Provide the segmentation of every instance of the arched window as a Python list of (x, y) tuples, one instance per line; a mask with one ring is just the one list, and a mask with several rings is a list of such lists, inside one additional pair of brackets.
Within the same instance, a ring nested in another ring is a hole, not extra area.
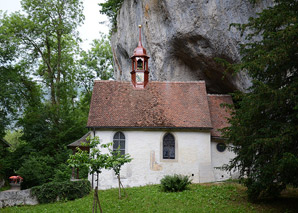
[(115, 134), (113, 138), (113, 151), (116, 151), (118, 148), (123, 156), (125, 153), (125, 137), (123, 133), (122, 132), (119, 132), (115, 133)]
[(142, 70), (143, 68), (143, 63), (142, 59), (138, 59), (137, 62), (137, 69), (138, 69)]
[(175, 140), (174, 136), (170, 133), (168, 133), (164, 135), (163, 140), (163, 159), (175, 159)]

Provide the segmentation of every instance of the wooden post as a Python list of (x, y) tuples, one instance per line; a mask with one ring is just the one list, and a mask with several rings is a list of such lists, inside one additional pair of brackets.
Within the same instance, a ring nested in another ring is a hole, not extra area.
[(121, 194), (120, 181), (120, 175), (117, 175), (118, 181), (118, 196), (120, 200), (121, 198)]
[(98, 187), (96, 187), (95, 190), (93, 202), (93, 211), (91, 212), (96, 213), (97, 211), (97, 203), (100, 211), (100, 213), (101, 213), (103, 212), (101, 206), (98, 195)]
[(75, 168), (73, 166), (72, 171), (72, 179), (75, 179)]
[(79, 168), (77, 168), (76, 180), (77, 179), (79, 179)]

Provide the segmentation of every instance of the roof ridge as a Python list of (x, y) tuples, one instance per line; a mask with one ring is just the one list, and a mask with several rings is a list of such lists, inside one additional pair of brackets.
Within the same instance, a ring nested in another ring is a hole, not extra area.
[[(148, 82), (148, 84), (153, 83), (167, 84), (170, 83), (179, 83), (183, 84), (188, 83), (205, 83), (205, 80), (200, 80), (196, 81), (152, 81)], [(129, 81), (109, 80), (94, 80), (94, 82), (111, 82), (126, 83), (132, 83)]]

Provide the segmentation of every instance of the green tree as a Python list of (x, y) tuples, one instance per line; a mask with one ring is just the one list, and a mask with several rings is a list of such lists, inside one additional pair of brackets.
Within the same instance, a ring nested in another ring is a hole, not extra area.
[(99, 7), (100, 5), (102, 8), (100, 11), (100, 13), (107, 15), (109, 17), (111, 24), (112, 22), (112, 26), (111, 31), (116, 30), (117, 26), (117, 16), (120, 9), (122, 5), (124, 0), (106, 0), (106, 2), (104, 3), (99, 3)]
[[(2, 138), (5, 134), (5, 129), (10, 126), (13, 126), (17, 117), (21, 113), (24, 108), (32, 99), (37, 94), (39, 90), (36, 84), (30, 78), (25, 71), (26, 69), (26, 64), (22, 63), (20, 60), (21, 55), (18, 46), (14, 45), (17, 39), (12, 38), (12, 33), (7, 29), (9, 28), (6, 24), (5, 20), (7, 16), (6, 14), (2, 14), (0, 10), (0, 137)], [(19, 63), (15, 63), (18, 59)]]
[(22, 130), (18, 130), (12, 131), (8, 130), (7, 132), (6, 130), (6, 134), (4, 138), (10, 145), (10, 151), (15, 151), (19, 145), (20, 146), (21, 144), (25, 144), (27, 142), (22, 141), (21, 138), (23, 134)]
[(108, 154), (103, 154), (101, 150), (101, 148), (106, 148), (109, 146), (106, 144), (101, 144), (100, 146), (100, 141), (98, 137), (95, 137), (91, 139), (89, 138), (86, 139), (90, 142), (82, 145), (88, 146), (90, 148), (90, 152), (85, 151), (87, 150), (82, 150), (78, 147), (77, 146), (77, 151), (74, 155), (70, 155), (68, 160), (67, 161), (68, 165), (73, 168), (75, 168), (84, 167), (89, 168), (90, 172), (91, 175), (97, 174), (97, 185), (95, 189), (93, 207), (93, 212), (96, 212), (97, 206), (98, 204), (99, 206), (100, 212), (102, 212), (102, 210), (98, 196), (98, 185), (99, 175), (102, 171), (105, 168), (109, 169), (107, 166)]
[(81, 51), (81, 58), (79, 62), (80, 64), (78, 73), (78, 77), (77, 81), (80, 82), (80, 85), (91, 98), (91, 96), (93, 85), (93, 79), (99, 78), (102, 80), (108, 80), (113, 78), (113, 57), (111, 48), (110, 41), (106, 35), (100, 34), (101, 39), (96, 39), (92, 41), (91, 45), (91, 49), (87, 51)]
[(31, 155), (29, 158), (24, 161), (22, 166), (17, 172), (20, 176), (24, 178), (24, 182), (22, 184), (22, 189), (25, 189), (30, 188), (37, 185), (41, 185), (50, 181), (53, 176), (53, 167), (55, 164), (55, 159), (49, 156), (35, 156)]
[[(78, 85), (76, 79), (77, 69), (75, 61), (79, 51), (78, 43), (80, 39), (76, 29), (83, 21), (84, 17), (82, 13), (82, 2), (78, 0), (45, 0), (41, 1), (31, 0), (21, 0), (23, 13), (16, 12), (9, 15), (4, 14), (1, 18), (0, 25), (1, 53), (1, 76), (7, 77), (1, 80), (1, 92), (0, 97), (1, 103), (1, 117), (6, 117), (2, 130), (10, 124), (9, 120), (11, 112), (19, 112), (21, 107), (22, 113), (17, 123), (23, 130), (22, 140), (27, 141), (11, 155), (21, 163), (11, 165), (14, 171), (26, 171), (24, 162), (29, 161), (28, 156), (36, 152), (37, 157), (47, 155), (56, 160), (50, 165), (54, 172), (54, 167), (63, 168), (58, 164), (63, 164), (67, 159), (69, 153), (65, 145), (79, 138), (87, 131), (85, 127), (87, 119), (88, 107), (81, 106), (86, 103), (79, 100)], [(2, 88), (9, 89), (2, 96)], [(48, 181), (53, 177), (49, 177), (44, 179)], [(32, 78), (39, 83), (34, 84)], [(41, 182), (33, 181), (32, 183), (38, 184)]]
[(236, 70), (246, 70), (252, 79), (252, 85), (247, 93), (241, 93), (239, 92), (234, 94), (235, 106), (230, 123), (232, 125), (224, 130), (224, 136), (228, 138), (228, 142), (234, 145), (230, 148), (236, 153), (236, 157), (230, 162), (228, 169), (232, 170), (235, 169), (239, 171), (244, 183), (248, 188), (248, 192), (249, 198), (254, 199), (265, 197), (273, 197), (278, 196), (287, 185), (298, 186), (298, 90), (298, 2), (294, 0), (275, 0), (273, 6), (265, 9), (254, 18), (250, 18), (248, 24), (238, 25), (234, 25), (240, 29), (246, 35), (247, 43), (243, 44), (241, 48), (242, 60), (240, 64), (232, 65), (229, 67)]
[(49, 95), (51, 105), (60, 111), (60, 104), (71, 101), (75, 95), (75, 81), (74, 83), (75, 68), (73, 64), (78, 39), (76, 27), (83, 22), (82, 7), (82, 3), (78, 0), (56, 0), (52, 1), (48, 0), (41, 1), (23, 0), (21, 2), (24, 14), (14, 13), (9, 16), (5, 15), (1, 21), (2, 22), (1, 35), (10, 35), (5, 38), (10, 41), (10, 45), (16, 48), (19, 52), (19, 57), (13, 62), (18, 64), (20, 60), (26, 65), (27, 73), (36, 76), (40, 81), (44, 91)]
[(127, 153), (123, 155), (120, 151), (120, 147), (119, 145), (118, 149), (113, 151), (111, 148), (109, 148), (110, 154), (107, 160), (107, 166), (105, 167), (113, 169), (118, 180), (118, 195), (120, 200), (121, 198), (121, 186), (123, 190), (126, 196), (127, 196), (126, 191), (125, 193), (124, 187), (121, 182), (120, 175), (121, 169), (123, 165), (132, 161), (132, 160), (131, 156)]

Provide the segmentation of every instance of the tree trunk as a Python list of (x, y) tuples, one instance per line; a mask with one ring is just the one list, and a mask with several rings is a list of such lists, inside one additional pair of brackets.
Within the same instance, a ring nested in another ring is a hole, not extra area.
[(58, 51), (57, 66), (57, 77), (56, 81), (57, 89), (57, 104), (59, 107), (61, 96), (60, 86), (61, 76), (61, 36), (62, 36), (60, 31), (62, 30), (58, 29), (57, 34)]
[(51, 99), (52, 106), (56, 106), (56, 95), (54, 79), (54, 71), (51, 66), (51, 46), (49, 42), (48, 37), (46, 37), (46, 43), (47, 53), (47, 57), (44, 61), (47, 65), (47, 69), (48, 75), (50, 79), (48, 80), (50, 81)]
[(121, 192), (120, 183), (121, 185), (120, 179), (120, 175), (119, 174), (117, 175), (118, 181), (118, 196), (120, 200), (121, 198)]
[(120, 182), (120, 183), (124, 192), (125, 196), (125, 197), (129, 197), (128, 196), (123, 185), (121, 181)]

